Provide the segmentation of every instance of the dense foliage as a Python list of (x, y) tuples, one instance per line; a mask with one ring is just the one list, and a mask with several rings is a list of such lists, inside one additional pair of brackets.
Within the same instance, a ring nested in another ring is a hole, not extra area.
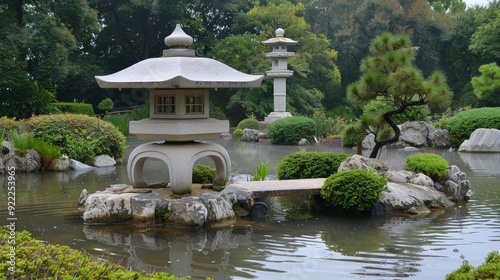
[(405, 162), (405, 170), (412, 171), (418, 173), (422, 173), (428, 176), (435, 181), (438, 181), (443, 178), (446, 174), (448, 166), (448, 162), (440, 156), (435, 154), (425, 153), (427, 154), (418, 154), (412, 155), (407, 158)]
[(33, 117), (24, 122), (24, 129), (29, 132), (33, 133), (34, 137), (61, 148), (61, 153), (66, 155), (73, 159), (87, 163), (92, 163), (95, 156), (105, 154), (115, 158), (123, 158), (125, 150), (125, 136), (120, 132), (110, 123), (97, 118), (84, 115), (66, 114), (57, 114), (55, 115), (45, 115)]
[(380, 198), (382, 192), (388, 180), (382, 176), (374, 174), (373, 170), (357, 169), (351, 169), (353, 170), (341, 171), (334, 174), (327, 178), (320, 192), (321, 196), (326, 202), (335, 207), (340, 207), (346, 210), (350, 210), (356, 213), (361, 213), (370, 210)]
[(473, 266), (467, 262), (464, 262), (461, 267), (447, 275), (445, 279), (448, 280), (463, 280), (486, 279), (500, 279), (500, 255), (498, 251), (491, 251), (487, 256), (483, 264), (481, 264), (477, 267)]
[(452, 146), (458, 146), (465, 140), (469, 138), (473, 131), (479, 128), (489, 128), (500, 129), (500, 106), (495, 108), (478, 108), (461, 111), (455, 115), (447, 122), (445, 127), (449, 130), (449, 138)]
[(296, 117), (290, 117), (278, 120), (273, 122), (268, 126), (267, 130), (267, 134), (272, 144), (291, 145), (297, 145), (302, 138), (312, 141), (314, 137), (316, 131), (316, 127), (315, 123), (312, 119), (305, 117), (298, 116)]
[[(116, 263), (90, 255), (82, 251), (74, 250), (67, 246), (46, 244), (39, 241), (32, 237), (28, 231), (14, 232), (14, 237), (10, 228), (3, 226), (0, 230), (0, 278), (9, 279), (138, 279), (145, 280), (149, 279), (178, 280), (186, 280), (190, 277), (182, 278), (178, 278), (165, 272), (150, 274), (143, 271), (130, 271)], [(10, 254), (13, 247), (15, 248), (14, 268), (11, 272), (11, 258)]]
[(95, 115), (94, 110), (91, 104), (84, 103), (80, 102), (59, 102), (54, 104), (55, 107), (62, 113), (82, 114), (86, 115), (93, 116)]
[(192, 182), (195, 183), (204, 184), (208, 184), (212, 183), (215, 178), (216, 174), (216, 169), (212, 167), (205, 165), (201, 164), (197, 164), (193, 167), (192, 174)]
[(295, 179), (318, 178), (326, 178), (338, 171), (338, 168), (343, 161), (347, 159), (350, 155), (346, 154), (337, 154), (330, 152), (295, 152), (283, 158), (277, 166), (278, 179), (282, 180)]

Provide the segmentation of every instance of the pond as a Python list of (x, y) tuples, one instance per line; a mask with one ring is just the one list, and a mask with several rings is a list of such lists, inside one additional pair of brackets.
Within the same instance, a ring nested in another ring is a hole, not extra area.
[[(61, 244), (99, 256), (110, 258), (134, 269), (170, 272), (180, 277), (190, 275), (194, 280), (209, 277), (219, 279), (443, 279), (445, 275), (466, 261), (476, 266), (483, 262), (488, 252), (500, 249), (500, 154), (473, 154), (427, 149), (423, 151), (437, 153), (468, 174), (475, 194), (471, 200), (451, 208), (424, 216), (349, 217), (315, 216), (304, 219), (292, 219), (288, 218), (261, 220), (240, 219), (237, 224), (229, 228), (209, 230), (149, 229), (125, 227), (85, 227), (76, 207), (80, 193), (85, 187), (91, 194), (112, 184), (128, 182), (125, 165), (86, 172), (48, 172), (16, 175), (17, 230), (27, 229), (38, 239), (45, 242)], [(284, 156), (298, 150), (315, 150), (354, 153), (352, 149), (315, 146), (275, 146), (268, 143), (243, 143), (220, 139), (218, 143), (226, 147), (232, 160), (232, 171), (236, 178), (245, 178), (254, 171), (260, 161), (269, 163), (271, 175), (276, 175), (276, 166)], [(384, 150), (380, 159), (395, 169), (400, 169), (409, 153), (398, 150)], [(1, 186), (0, 221), (7, 225), (7, 184), (5, 176), (0, 176)], [(161, 163), (148, 160), (146, 166), (151, 170), (146, 176), (155, 179), (168, 178)], [(142, 142), (130, 138), (129, 151)]]

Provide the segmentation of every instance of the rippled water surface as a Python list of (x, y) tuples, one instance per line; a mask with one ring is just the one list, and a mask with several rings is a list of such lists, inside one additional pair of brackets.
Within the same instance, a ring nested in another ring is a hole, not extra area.
[[(102, 190), (111, 184), (128, 182), (124, 166), (82, 173), (72, 172), (25, 174), (17, 174), (16, 205), (17, 229), (28, 229), (38, 240), (62, 244), (100, 256), (105, 256), (121, 262), (130, 267), (153, 271), (165, 271), (181, 276), (191, 275), (193, 280), (211, 277), (219, 279), (443, 279), (445, 275), (466, 261), (474, 265), (482, 263), (487, 253), (493, 250), (500, 250), (500, 154), (468, 154), (438, 150), (425, 150), (439, 154), (468, 174), (475, 194), (469, 202), (421, 217), (391, 216), (378, 218), (366, 217), (355, 218), (347, 217), (316, 216), (306, 219), (239, 220), (237, 225), (224, 229), (195, 231), (172, 229), (153, 230), (124, 227), (85, 227), (76, 207), (81, 190), (85, 188), (90, 192)], [(352, 150), (338, 148), (273, 146), (263, 143), (235, 143), (231, 141), (217, 141), (226, 147), (232, 159), (232, 171), (237, 175), (252, 173), (259, 161), (268, 162), (274, 175), (279, 160), (289, 153), (300, 150), (328, 150), (351, 153)], [(382, 153), (381, 159), (394, 169), (399, 169), (409, 153), (390, 150)], [(148, 160), (146, 166), (152, 170), (148, 175), (153, 180), (169, 177), (161, 163)], [(6, 222), (7, 183), (0, 175), (3, 186), (0, 190), (1, 204), (0, 221)], [(131, 149), (139, 143), (132, 140), (129, 144)]]

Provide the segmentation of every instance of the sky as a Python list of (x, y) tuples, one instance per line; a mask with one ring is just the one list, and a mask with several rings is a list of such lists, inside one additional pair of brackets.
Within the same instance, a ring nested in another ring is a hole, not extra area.
[(487, 0), (463, 0), (467, 5), (469, 7), (473, 7), (471, 6), (478, 5), (485, 6), (491, 1)]

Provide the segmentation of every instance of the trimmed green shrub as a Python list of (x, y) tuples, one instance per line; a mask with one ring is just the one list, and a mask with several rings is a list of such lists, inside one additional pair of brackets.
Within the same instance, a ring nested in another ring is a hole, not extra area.
[(109, 98), (107, 98), (103, 100), (98, 104), (98, 109), (103, 111), (107, 111), (113, 109), (114, 103), (113, 105), (113, 101)]
[[(119, 265), (108, 260), (96, 257), (84, 252), (73, 249), (67, 246), (47, 244), (38, 241), (31, 236), (26, 230), (15, 232), (15, 237), (11, 238), (11, 230), (3, 225), (0, 229), (0, 274), (2, 279), (130, 279), (145, 280), (149, 279), (178, 280), (186, 280), (191, 278), (178, 278), (173, 275), (163, 272), (151, 274), (144, 271), (130, 271)], [(13, 245), (15, 245), (15, 270), (11, 264), (11, 257), (9, 254)]]
[(201, 164), (197, 164), (193, 167), (192, 174), (192, 181), (193, 183), (206, 184), (212, 183), (214, 181), (216, 174), (216, 169), (206, 165)]
[(277, 170), (279, 180), (296, 179), (319, 178), (326, 178), (335, 173), (337, 173), (340, 164), (350, 156), (349, 154), (337, 154), (330, 152), (295, 152), (283, 158), (278, 165)]
[(121, 133), (110, 123), (97, 118), (84, 115), (66, 114), (58, 114), (54, 115), (45, 115), (33, 117), (24, 122), (24, 126), (25, 130), (31, 132), (36, 138), (61, 148), (61, 153), (73, 159), (88, 163), (92, 161), (95, 156), (105, 154), (115, 158), (123, 158), (125, 151), (125, 144), (126, 140), (125, 136)]
[(240, 141), (243, 135), (243, 130), (239, 128), (238, 128), (234, 130), (233, 134), (236, 139), (236, 140)]
[(458, 146), (465, 140), (469, 138), (473, 131), (479, 128), (489, 128), (500, 129), (500, 107), (493, 108), (477, 108), (459, 112), (446, 123), (446, 127), (449, 132), (449, 139), (452, 146)]
[(456, 280), (479, 279), (500, 279), (500, 255), (498, 251), (491, 251), (485, 259), (485, 262), (477, 267), (472, 266), (468, 262), (464, 262), (461, 267), (447, 275), (445, 279), (448, 280)]
[(84, 103), (70, 102), (57, 102), (59, 103), (54, 103), (55, 107), (60, 110), (60, 112), (64, 113), (81, 114), (92, 116), (96, 115), (95, 114), (93, 108), (91, 104)]
[(418, 173), (422, 173), (428, 176), (435, 181), (438, 181), (445, 176), (448, 168), (448, 163), (445, 159), (438, 155), (429, 153), (424, 154), (418, 154), (412, 155), (407, 158), (405, 162), (405, 170), (412, 171)]
[(311, 118), (300, 116), (290, 117), (274, 121), (269, 125), (267, 130), (267, 134), (272, 144), (291, 145), (297, 145), (300, 140), (304, 138), (310, 141), (313, 141), (316, 130), (316, 126), (315, 122)]
[(259, 128), (259, 121), (254, 117), (250, 117), (239, 122), (237, 126), (237, 128), (244, 130), (245, 128), (258, 130)]
[(374, 174), (373, 170), (357, 169), (342, 171), (332, 175), (326, 179), (324, 184), (320, 192), (322, 198), (329, 204), (335, 207), (340, 207), (346, 210), (351, 210), (360, 213), (370, 210), (380, 198), (382, 192), (388, 181), (385, 177)]

